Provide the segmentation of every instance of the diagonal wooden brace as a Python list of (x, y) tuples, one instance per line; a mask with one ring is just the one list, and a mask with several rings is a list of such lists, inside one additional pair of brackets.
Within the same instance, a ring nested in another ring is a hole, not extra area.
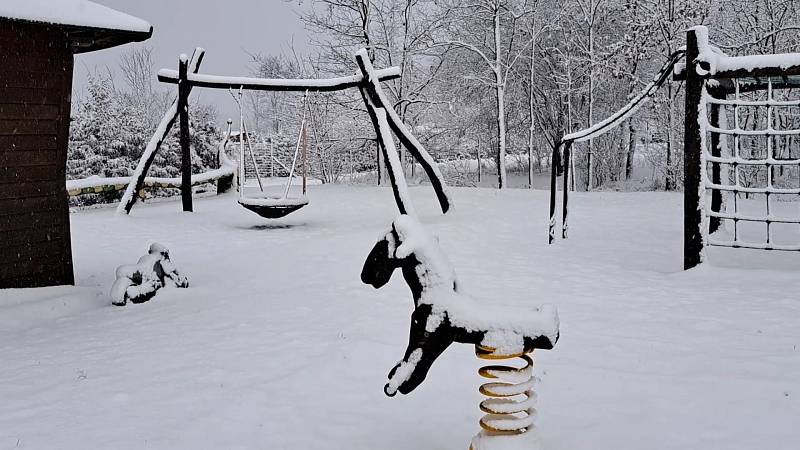
[[(117, 210), (118, 213), (129, 214), (141, 193), (144, 187), (147, 174), (160, 148), (169, 132), (177, 121), (179, 113), (178, 108), (178, 98), (176, 97), (173, 101), (170, 107), (164, 115), (159, 125), (147, 146), (140, 160), (134, 173), (135, 179), (132, 179), (125, 192)], [(194, 50), (188, 64), (189, 70), (193, 73), (197, 73), (199, 69), (205, 54), (205, 50), (199, 47)]]

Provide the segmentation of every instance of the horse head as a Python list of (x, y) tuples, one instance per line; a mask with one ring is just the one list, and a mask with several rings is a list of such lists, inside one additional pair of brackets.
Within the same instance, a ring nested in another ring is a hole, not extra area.
[(454, 291), (456, 284), (455, 272), (447, 258), (440, 249), (436, 238), (428, 233), (416, 219), (406, 215), (401, 215), (393, 222), (392, 227), (374, 246), (367, 257), (361, 273), (361, 279), (363, 283), (371, 285), (377, 289), (387, 284), (396, 269), (401, 269), (405, 280), (411, 290), (416, 306), (424, 292), (443, 287), (447, 290)]
[(377, 289), (382, 287), (388, 283), (395, 270), (401, 266), (402, 261), (398, 260), (394, 255), (394, 250), (397, 245), (396, 233), (393, 228), (381, 239), (376, 243), (368, 255), (364, 264), (361, 274), (362, 283), (371, 285)]

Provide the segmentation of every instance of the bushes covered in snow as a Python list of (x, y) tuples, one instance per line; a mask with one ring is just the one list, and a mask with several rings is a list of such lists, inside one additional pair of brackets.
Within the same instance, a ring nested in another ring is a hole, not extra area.
[(152, 243), (147, 254), (142, 256), (135, 265), (124, 265), (117, 268), (116, 273), (117, 278), (111, 290), (112, 304), (119, 306), (125, 306), (128, 302), (137, 303), (143, 303), (154, 297), (159, 289), (169, 286), (181, 288), (185, 288), (189, 286), (188, 278), (180, 274), (172, 262), (167, 248), (157, 243)]
[[(110, 74), (94, 73), (89, 75), (87, 92), (73, 107), (71, 120), (67, 167), (67, 180), (84, 179), (92, 176), (107, 177), (126, 177), (132, 174), (148, 142), (175, 93), (171, 91), (157, 91), (151, 83), (156, 78), (148, 74), (152, 67), (143, 62), (136, 68), (121, 67), (127, 73), (141, 71), (141, 76), (131, 77), (142, 81), (128, 80), (127, 88)], [(193, 103), (191, 112), (192, 164), (194, 174), (217, 168), (216, 153), (221, 134), (214, 124), (216, 113), (213, 108), (203, 104)], [(149, 176), (167, 178), (180, 176), (180, 149), (177, 131), (173, 131), (164, 143), (150, 171)], [(117, 201), (122, 192), (113, 192), (83, 196), (71, 200), (77, 205), (83, 205)], [(147, 61), (147, 50), (139, 50), (128, 57)], [(174, 195), (174, 192), (149, 190), (151, 195)]]

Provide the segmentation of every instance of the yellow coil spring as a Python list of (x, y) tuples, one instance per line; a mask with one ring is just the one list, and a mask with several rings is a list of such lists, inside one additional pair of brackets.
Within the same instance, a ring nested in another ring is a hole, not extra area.
[(535, 379), (533, 375), (533, 358), (527, 354), (503, 355), (495, 353), (494, 349), (476, 346), (476, 354), (478, 358), (488, 360), (505, 360), (518, 358), (525, 362), (523, 367), (517, 367), (505, 365), (495, 365), (485, 366), (479, 369), (479, 374), (484, 378), (500, 380), (483, 384), (479, 389), (482, 394), (489, 397), (480, 403), (480, 410), (487, 414), (480, 420), (480, 426), (486, 431), (494, 434), (515, 435), (524, 433), (532, 427), (536, 412), (535, 406), (536, 400), (536, 395), (533, 390)]

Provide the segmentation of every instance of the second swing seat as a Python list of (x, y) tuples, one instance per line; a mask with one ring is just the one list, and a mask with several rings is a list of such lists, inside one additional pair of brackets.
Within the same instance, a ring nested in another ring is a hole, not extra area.
[(309, 202), (307, 197), (303, 196), (295, 198), (256, 197), (254, 198), (245, 197), (238, 200), (239, 204), (264, 218), (275, 219), (283, 217), (306, 206)]

